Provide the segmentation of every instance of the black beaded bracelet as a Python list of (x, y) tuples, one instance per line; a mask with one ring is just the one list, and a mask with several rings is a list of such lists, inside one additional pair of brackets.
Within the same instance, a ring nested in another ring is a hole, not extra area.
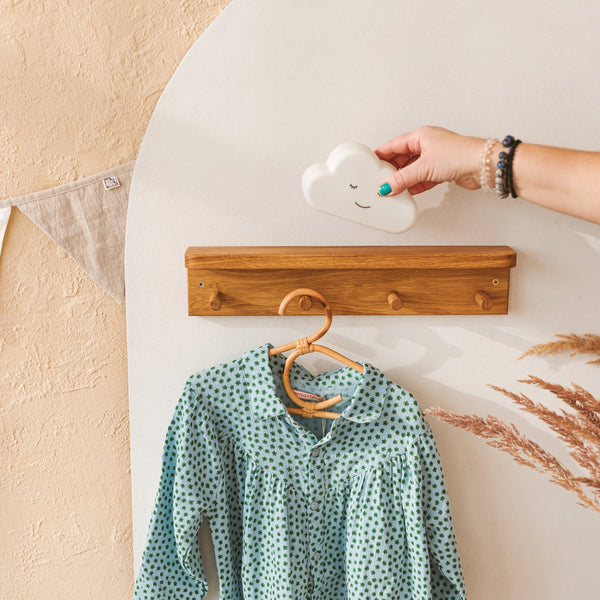
[(507, 149), (507, 152), (503, 150), (499, 154), (499, 159), (497, 166), (495, 181), (495, 189), (498, 196), (503, 199), (510, 194), (513, 198), (517, 197), (514, 188), (512, 177), (512, 164), (514, 156), (514, 150), (522, 140), (516, 140), (512, 135), (506, 135), (502, 142), (503, 147)]
[(521, 140), (514, 140), (513, 145), (511, 146), (507, 160), (507, 188), (512, 198), (518, 198), (514, 188), (513, 175), (513, 171), (512, 167), (516, 148), (521, 142)]

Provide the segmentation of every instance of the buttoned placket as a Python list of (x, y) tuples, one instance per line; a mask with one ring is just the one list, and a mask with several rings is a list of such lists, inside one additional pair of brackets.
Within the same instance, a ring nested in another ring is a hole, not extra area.
[(312, 598), (315, 591), (315, 578), (318, 578), (323, 550), (323, 536), (326, 530), (323, 522), (322, 499), (325, 492), (321, 466), (327, 446), (334, 438), (336, 432), (342, 424), (340, 416), (334, 421), (328, 433), (320, 440), (309, 430), (296, 421), (289, 413), (285, 415), (285, 419), (297, 432), (306, 445), (306, 476), (305, 480), (307, 492), (307, 526), (309, 541), (308, 597)]
[(319, 564), (322, 557), (324, 528), (322, 522), (321, 499), (324, 491), (322, 487), (321, 469), (321, 465), (323, 458), (324, 447), (314, 446), (308, 455), (308, 463), (307, 474), (309, 495), (308, 499), (310, 503), (308, 508), (307, 515), (309, 538), (310, 564), (309, 573), (309, 587), (308, 585), (309, 598), (312, 598), (315, 591), (315, 577), (318, 579), (320, 571)]

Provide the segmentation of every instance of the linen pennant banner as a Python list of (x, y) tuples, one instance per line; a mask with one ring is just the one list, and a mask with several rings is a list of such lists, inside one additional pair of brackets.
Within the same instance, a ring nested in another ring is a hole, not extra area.
[(74, 182), (22, 196), (0, 201), (0, 251), (12, 207), (17, 207), (71, 257), (104, 289), (118, 302), (122, 303), (125, 291), (124, 276), (124, 242), (129, 190), (135, 161), (128, 163)]

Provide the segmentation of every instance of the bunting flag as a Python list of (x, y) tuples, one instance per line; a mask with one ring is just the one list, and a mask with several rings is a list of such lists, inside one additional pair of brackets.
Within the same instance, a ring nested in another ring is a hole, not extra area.
[(10, 215), (11, 209), (11, 205), (7, 206), (0, 206), (0, 253), (1, 253), (3, 241), (8, 222)]
[(7, 200), (0, 201), (0, 251), (12, 207), (17, 207), (71, 257), (104, 289), (118, 302), (122, 303), (125, 291), (124, 274), (124, 242), (129, 190), (135, 161), (120, 166), (71, 183)]

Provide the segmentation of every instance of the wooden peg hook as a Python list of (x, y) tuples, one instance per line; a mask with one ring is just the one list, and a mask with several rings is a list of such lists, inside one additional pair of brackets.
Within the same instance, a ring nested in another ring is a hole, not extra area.
[(312, 307), (312, 298), (308, 295), (302, 295), (299, 299), (299, 306), (301, 310), (305, 311), (309, 311)]
[(215, 289), (211, 290), (211, 295), (209, 301), (209, 305), (212, 311), (218, 311), (222, 308), (223, 300), (223, 295), (219, 290), (215, 288)]
[(480, 308), (485, 311), (489, 311), (493, 306), (493, 301), (487, 293), (482, 290), (477, 290), (474, 295), (474, 298)]
[(396, 311), (401, 309), (403, 306), (403, 301), (399, 294), (395, 291), (390, 291), (387, 296), (387, 300), (391, 309)]

